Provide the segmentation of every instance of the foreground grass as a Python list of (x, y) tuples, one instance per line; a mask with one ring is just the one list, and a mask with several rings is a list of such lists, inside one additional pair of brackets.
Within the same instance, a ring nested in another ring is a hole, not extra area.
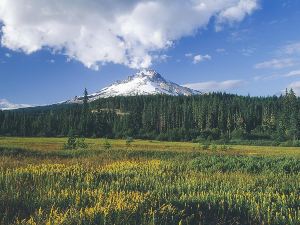
[(0, 143), (0, 190), (0, 224), (294, 224), (300, 224), (300, 165), (299, 150), (295, 148), (278, 148), (274, 147), (257, 149), (253, 146), (240, 149), (236, 146), (227, 151), (204, 151), (198, 149), (195, 143), (180, 143), (136, 141), (128, 148), (124, 140), (111, 141), (113, 148), (109, 150), (102, 149), (102, 140), (88, 139), (89, 150), (61, 150), (65, 139), (31, 138), (1, 138)]

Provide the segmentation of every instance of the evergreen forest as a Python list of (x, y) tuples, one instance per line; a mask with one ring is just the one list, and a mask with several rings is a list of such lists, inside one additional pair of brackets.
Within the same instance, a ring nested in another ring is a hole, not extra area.
[(82, 137), (132, 138), (166, 140), (171, 141), (209, 141), (257, 143), (262, 142), (276, 145), (283, 142), (287, 142), (297, 144), (300, 137), (300, 98), (296, 97), (293, 90), (287, 90), (285, 94), (280, 96), (262, 97), (239, 96), (225, 93), (214, 93), (191, 96), (170, 96), (164, 95), (123, 97), (103, 98), (89, 103), (86, 89), (82, 104), (61, 104), (8, 111), (0, 111), (0, 136), (30, 136), (53, 137), (68, 136), (71, 132)]

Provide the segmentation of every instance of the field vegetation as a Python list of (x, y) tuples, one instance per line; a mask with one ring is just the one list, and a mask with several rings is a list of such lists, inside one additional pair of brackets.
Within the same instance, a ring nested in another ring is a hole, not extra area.
[(86, 139), (87, 148), (69, 150), (63, 149), (68, 140), (64, 138), (0, 138), (0, 224), (300, 224), (300, 148), (209, 145), (206, 149), (196, 143), (184, 143), (132, 140)]

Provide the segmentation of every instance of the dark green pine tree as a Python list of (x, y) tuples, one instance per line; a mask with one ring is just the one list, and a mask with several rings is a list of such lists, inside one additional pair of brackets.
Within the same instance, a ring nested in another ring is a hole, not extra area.
[(294, 142), (297, 138), (298, 140), (299, 131), (297, 109), (297, 98), (295, 92), (291, 89), (288, 94), (287, 99), (288, 97), (288, 111), (289, 117), (287, 133), (290, 139), (293, 139)]
[(83, 105), (84, 113), (88, 112), (89, 108), (88, 99), (88, 92), (86, 88), (85, 87), (84, 92)]
[(89, 133), (88, 125), (89, 125), (90, 114), (88, 98), (88, 92), (86, 88), (85, 87), (84, 92), (83, 102), (82, 109), (80, 123), (80, 133), (83, 137), (87, 137)]

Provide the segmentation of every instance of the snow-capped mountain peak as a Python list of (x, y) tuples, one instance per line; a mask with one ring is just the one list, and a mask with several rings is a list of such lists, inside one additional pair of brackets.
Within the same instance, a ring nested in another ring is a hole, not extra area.
[[(177, 96), (181, 95), (188, 96), (197, 94), (201, 94), (198, 91), (185, 87), (179, 85), (175, 83), (165, 80), (159, 73), (154, 70), (144, 69), (122, 81), (118, 81), (109, 86), (104, 88), (97, 92), (88, 96), (90, 101), (97, 100), (99, 98), (103, 98), (119, 96), (149, 95), (164, 94), (168, 95)], [(68, 102), (74, 103), (78, 102), (82, 102), (83, 97), (75, 97), (74, 99)]]
[(157, 78), (161, 79), (162, 77), (161, 75), (154, 70), (147, 69), (149, 70), (143, 69), (145, 70), (141, 70), (134, 75), (134, 77), (144, 77)]

